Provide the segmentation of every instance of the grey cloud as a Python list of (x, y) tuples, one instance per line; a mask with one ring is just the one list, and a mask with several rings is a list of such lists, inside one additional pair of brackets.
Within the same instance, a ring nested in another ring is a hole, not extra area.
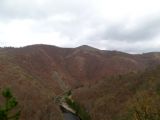
[(115, 24), (110, 26), (106, 26), (106, 28), (98, 31), (97, 32), (93, 37), (92, 35), (90, 39), (95, 39), (93, 40), (98, 39), (96, 40), (100, 39), (107, 40), (124, 41), (133, 42), (137, 41), (152, 40), (152, 38), (155, 38), (160, 32), (160, 18), (155, 18), (153, 19), (145, 20), (141, 23), (137, 24), (135, 28), (127, 29), (126, 28), (126, 24), (117, 25)]
[[(156, 43), (153, 39), (154, 38), (159, 34), (160, 28), (159, 18), (148, 19), (138, 23), (135, 28), (129, 29), (125, 29), (125, 24), (120, 24), (108, 25), (105, 21), (101, 21), (96, 19), (94, 19), (90, 16), (86, 17), (84, 20), (84, 16), (76, 19), (72, 21), (66, 22), (60, 22), (56, 23), (52, 21), (48, 22), (47, 21), (42, 25), (47, 29), (52, 28), (56, 30), (54, 31), (58, 31), (69, 38), (71, 42), (65, 45), (68, 46), (72, 46), (72, 47), (81, 45), (85, 44), (93, 46), (101, 49), (114, 50), (119, 50), (124, 52), (135, 53), (139, 53), (152, 51), (156, 51), (160, 50), (160, 45), (156, 47), (151, 44), (151, 42)], [(87, 29), (93, 29), (92, 33), (88, 35), (84, 35), (83, 32)]]
[[(88, 15), (87, 13), (80, 15), (75, 15), (71, 13), (66, 13), (68, 14), (58, 14), (63, 18), (64, 16), (64, 20), (61, 21), (61, 20), (56, 21), (52, 19), (50, 21), (50, 17), (49, 19), (44, 19), (37, 21), (37, 24), (33, 26), (33, 30), (36, 31), (42, 31), (40, 32), (49, 31), (55, 31), (60, 33), (65, 36), (69, 37), (70, 40), (74, 40), (74, 41), (78, 40), (80, 41), (87, 38), (88, 36), (89, 35), (84, 35), (84, 33), (87, 29), (91, 29), (92, 27), (96, 26), (97, 22), (99, 22), (99, 20), (96, 20), (94, 15), (92, 14)], [(70, 18), (72, 18), (69, 20), (65, 20), (65, 17)]]
[(21, 0), (23, 1), (15, 0), (14, 1), (8, 0), (1, 0), (0, 3), (0, 18), (3, 19), (31, 19), (44, 19), (47, 17), (52, 16), (56, 14), (71, 13), (78, 15), (81, 15), (85, 13), (90, 11), (90, 9), (88, 7), (88, 2), (90, 1), (81, 0), (83, 1), (67, 0), (69, 1), (63, 0), (45, 0), (44, 3), (41, 3), (41, 0), (40, 1), (34, 0)]
[[(32, 26), (31, 31), (34, 35), (34, 33), (39, 34), (47, 32), (59, 32), (63, 39), (65, 36), (69, 42), (65, 43), (64, 47), (68, 46), (72, 46), (72, 47), (81, 45), (86, 44), (103, 49), (115, 50), (119, 50), (132, 53), (137, 52), (143, 52), (155, 50), (159, 50), (160, 46), (156, 47), (150, 45), (147, 41), (153, 41), (154, 38), (160, 34), (160, 17), (147, 18), (136, 24), (137, 25), (128, 29), (126, 27), (128, 23), (124, 21), (123, 23), (119, 24), (110, 21), (108, 22), (103, 19), (102, 21), (103, 16), (99, 17), (92, 7), (93, 6), (89, 3), (93, 0), (20, 0), (0, 0), (0, 22), (3, 21), (17, 19), (19, 20), (24, 19), (30, 19), (34, 21), (34, 23)], [(62, 17), (63, 20), (54, 20), (53, 18), (58, 16)], [(91, 33), (85, 33), (87, 30), (91, 30)], [(41, 1), (46, 1), (43, 3), (39, 2)], [(66, 18), (71, 20), (65, 20)]]
[(160, 51), (160, 42), (155, 41), (157, 40), (147, 41), (135, 42), (129, 43), (131, 42), (122, 41), (106, 40), (98, 40), (100, 41), (96, 40), (98, 41), (92, 41), (88, 42), (90, 41), (86, 42), (87, 41), (83, 42), (86, 44), (97, 48), (97, 47), (104, 50), (116, 50), (129, 53), (134, 53), (132, 54), (139, 53), (144, 53), (149, 52)]

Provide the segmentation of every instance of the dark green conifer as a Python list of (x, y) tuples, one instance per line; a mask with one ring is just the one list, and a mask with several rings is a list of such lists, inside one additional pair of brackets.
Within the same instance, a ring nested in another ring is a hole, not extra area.
[(5, 102), (4, 104), (0, 106), (0, 120), (19, 120), (20, 114), (20, 110), (17, 111), (16, 106), (17, 108), (18, 103), (16, 99), (12, 94), (10, 90), (11, 89), (6, 88), (8, 89), (5, 89), (2, 93), (3, 98), (4, 96)]

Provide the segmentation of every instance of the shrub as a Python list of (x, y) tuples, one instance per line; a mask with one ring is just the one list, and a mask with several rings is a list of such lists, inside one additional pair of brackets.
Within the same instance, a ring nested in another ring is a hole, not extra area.
[(80, 120), (91, 120), (89, 113), (86, 111), (84, 107), (80, 106), (80, 104), (68, 98), (66, 98), (66, 102), (74, 111), (75, 109), (76, 114), (82, 119)]
[(1, 105), (0, 108), (0, 120), (18, 120), (20, 116), (20, 110), (16, 111), (16, 106), (17, 108), (18, 103), (15, 97), (14, 98), (10, 90), (11, 89), (6, 88), (8, 89), (5, 89), (2, 93), (3, 98), (4, 96), (5, 101), (4, 105)]

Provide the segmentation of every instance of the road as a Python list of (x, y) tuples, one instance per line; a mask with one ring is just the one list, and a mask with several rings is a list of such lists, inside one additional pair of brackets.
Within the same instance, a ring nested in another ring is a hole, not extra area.
[(60, 106), (60, 108), (63, 114), (64, 120), (81, 120), (78, 116), (71, 112), (67, 110), (62, 106)]
[(66, 102), (65, 100), (67, 96), (68, 99), (72, 99), (70, 97), (72, 96), (67, 94), (69, 93), (67, 92), (64, 93), (64, 94), (54, 97), (54, 102), (59, 105), (60, 108), (63, 114), (64, 120), (81, 120), (77, 114), (76, 116), (76, 111), (69, 107), (69, 106)]

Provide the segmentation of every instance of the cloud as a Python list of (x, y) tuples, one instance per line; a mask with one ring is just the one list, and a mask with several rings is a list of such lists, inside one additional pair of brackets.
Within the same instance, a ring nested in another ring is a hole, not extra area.
[(29, 0), (20, 0), (22, 1), (16, 0), (13, 1), (9, 0), (1, 0), (0, 3), (0, 17), (3, 19), (31, 19), (44, 19), (50, 16), (53, 16), (58, 14), (71, 13), (79, 15), (82, 15), (84, 11), (86, 13), (90, 10), (87, 5), (88, 5), (88, 2), (84, 1), (85, 0), (80, 1), (70, 0), (66, 1), (66, 0)]
[(159, 5), (157, 0), (148, 1), (130, 0), (123, 0), (119, 1), (115, 0), (110, 1), (110, 0), (57, 0), (13, 0), (15, 1), (7, 0), (0, 0), (0, 46), (22, 46), (32, 44), (39, 44), (39, 43), (56, 45), (63, 47), (74, 47), (85, 44), (93, 46), (101, 49), (118, 50), (129, 52), (142, 52), (156, 50), (160, 50), (159, 35), (160, 37), (160, 18), (159, 14), (160, 10)]
[(106, 27), (103, 27), (97, 31), (95, 31), (94, 35), (93, 35), (88, 39), (95, 40), (104, 40), (121, 41), (126, 41), (130, 42), (143, 41), (151, 40), (156, 37), (156, 36), (160, 34), (160, 17), (156, 18), (149, 19), (149, 17), (147, 20), (136, 24), (135, 26), (129, 27), (128, 24), (124, 23), (111, 25), (106, 25)]

